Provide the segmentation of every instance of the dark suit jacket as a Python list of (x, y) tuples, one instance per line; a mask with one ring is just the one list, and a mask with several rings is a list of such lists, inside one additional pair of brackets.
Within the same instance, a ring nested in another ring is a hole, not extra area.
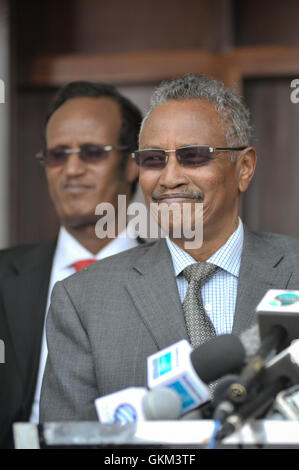
[[(169, 251), (164, 240), (159, 240), (106, 259), (87, 268), (57, 284), (54, 289), (47, 323), (48, 359), (42, 389), (40, 407), (40, 422), (70, 420), (97, 420), (94, 402), (95, 398), (132, 386), (147, 386), (146, 367), (147, 356), (187, 336), (183, 313)], [(292, 289), (299, 288), (299, 240), (274, 234), (257, 234), (245, 230), (233, 328), (233, 333), (238, 335), (256, 321), (254, 308), (270, 288)]]
[(13, 447), (12, 430), (12, 423), (18, 421), (29, 421), (35, 390), (40, 354), (45, 311), (46, 307), (49, 281), (56, 241), (33, 245), (25, 245), (0, 251), (0, 338), (5, 342), (5, 363), (0, 365), (0, 448)]
[[(12, 424), (16, 422), (28, 421), (30, 417), (35, 391), (41, 349), (41, 345), (51, 269), (57, 240), (33, 245), (23, 245), (0, 251), (0, 339), (4, 340), (5, 346), (5, 364), (0, 364), (0, 448), (13, 447)], [(144, 240), (137, 237), (138, 244), (143, 244)]]

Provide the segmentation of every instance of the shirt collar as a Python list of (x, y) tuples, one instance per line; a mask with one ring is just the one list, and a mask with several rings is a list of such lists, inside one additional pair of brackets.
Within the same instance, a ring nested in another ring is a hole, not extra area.
[(55, 254), (55, 263), (58, 268), (62, 268), (71, 267), (75, 261), (86, 259), (91, 259), (91, 258), (99, 260), (136, 246), (138, 245), (136, 238), (126, 229), (95, 255), (88, 250), (83, 246), (62, 226), (60, 229), (57, 242)]
[[(222, 269), (237, 277), (238, 277), (240, 268), (241, 256), (243, 246), (244, 232), (243, 223), (239, 217), (239, 223), (237, 228), (224, 245), (207, 260)], [(189, 265), (197, 262), (190, 254), (180, 248), (168, 238), (165, 239), (171, 255), (175, 273), (176, 277)]]

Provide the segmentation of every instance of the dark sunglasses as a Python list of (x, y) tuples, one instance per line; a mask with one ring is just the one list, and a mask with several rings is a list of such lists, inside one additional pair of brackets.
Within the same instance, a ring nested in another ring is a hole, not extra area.
[(206, 163), (210, 161), (213, 153), (217, 152), (236, 151), (241, 151), (248, 147), (244, 146), (236, 147), (214, 148), (207, 146), (188, 146), (175, 149), (176, 150), (150, 149), (139, 150), (132, 153), (132, 156), (135, 160), (137, 165), (143, 168), (156, 169), (160, 169), (165, 167), (167, 163), (169, 153), (175, 153), (178, 163), (184, 166), (198, 166)]
[(82, 145), (78, 148), (74, 148), (74, 149), (62, 146), (59, 146), (39, 152), (36, 157), (42, 165), (51, 167), (64, 165), (70, 154), (77, 153), (81, 161), (87, 164), (93, 164), (105, 159), (108, 157), (108, 153), (112, 150), (124, 150), (128, 147), (120, 146), (102, 145), (87, 143)]

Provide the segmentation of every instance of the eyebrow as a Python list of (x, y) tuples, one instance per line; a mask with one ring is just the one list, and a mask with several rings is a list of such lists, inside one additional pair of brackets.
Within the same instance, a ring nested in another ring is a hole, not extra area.
[[(207, 144), (189, 143), (187, 144), (182, 144), (175, 148), (177, 149), (187, 147), (204, 146), (211, 146)], [(146, 146), (143, 146), (140, 150), (152, 149), (159, 150), (167, 150), (167, 149), (154, 145), (150, 145)]]

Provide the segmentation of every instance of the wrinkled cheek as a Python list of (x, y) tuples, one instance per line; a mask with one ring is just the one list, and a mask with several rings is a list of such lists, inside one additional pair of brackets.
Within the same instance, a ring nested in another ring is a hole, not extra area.
[(152, 194), (154, 191), (154, 186), (145, 185), (141, 182), (143, 181), (139, 179), (139, 182), (141, 187), (142, 193), (144, 197), (146, 204), (149, 205), (152, 200)]
[(205, 196), (203, 203), (203, 218), (204, 220), (209, 217), (210, 214), (214, 214), (218, 211), (220, 211), (223, 205), (224, 199), (223, 201), (224, 195), (224, 194), (219, 191), (214, 191), (213, 193), (209, 194), (206, 193)]

